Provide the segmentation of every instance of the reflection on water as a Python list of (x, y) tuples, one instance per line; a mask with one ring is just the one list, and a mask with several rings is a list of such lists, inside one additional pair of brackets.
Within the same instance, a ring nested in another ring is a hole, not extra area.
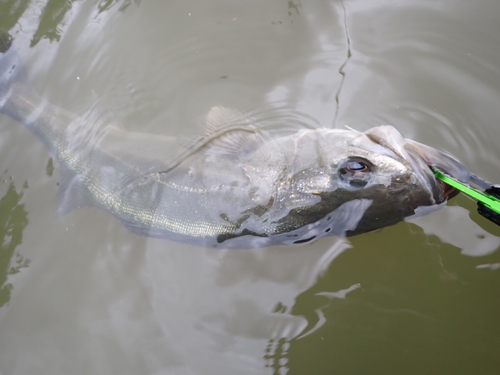
[[(498, 276), (492, 272), (491, 261), (499, 257), (494, 255), (478, 258), (469, 258), (467, 263), (453, 246), (443, 243), (436, 237), (415, 228), (399, 225), (386, 230), (385, 248), (375, 250), (370, 244), (377, 240), (377, 234), (355, 237), (352, 241), (353, 248), (336, 259), (330, 267), (329, 272), (310, 288), (298, 296), (291, 315), (304, 317), (309, 321), (308, 327), (322, 326), (289, 340), (282, 340), (281, 346), (286, 348), (286, 359), (282, 360), (290, 374), (303, 374), (344, 373), (355, 374), (372, 373), (374, 368), (385, 369), (391, 373), (419, 374), (424, 373), (493, 373), (497, 363), (500, 329), (495, 315), (500, 305), (498, 301)], [(413, 243), (425, 245), (420, 247), (410, 247), (407, 240), (410, 233)], [(329, 373), (323, 368), (325, 364), (329, 365)], [(469, 308), (471, 302), (476, 308)], [(415, 368), (409, 365), (418, 363)]]
[(1, 29), (7, 31), (14, 27), (19, 20), (22, 16), (30, 4), (30, 0), (8, 0), (0, 2), (0, 23)]
[[(72, 10), (73, 5), (82, 0), (48, 0), (44, 5), (41, 1), (38, 6), (31, 9), (32, 12), (36, 13), (38, 20), (38, 26), (31, 40), (30, 47), (36, 46), (42, 39), (46, 39), (52, 42), (59, 42), (67, 22), (67, 13)], [(8, 0), (0, 2), (0, 29), (5, 30), (9, 30), (15, 26), (19, 21), (30, 5), (30, 0)], [(119, 11), (123, 11), (129, 7), (133, 2), (139, 4), (141, 0), (100, 0), (96, 6), (100, 13), (107, 11), (116, 6), (118, 6)]]
[(120, 12), (125, 10), (126, 9), (133, 3), (137, 4), (137, 5), (143, 0), (101, 0), (98, 4), (97, 6), (99, 10), (100, 13), (104, 12), (109, 10), (116, 5), (120, 5), (118, 9)]
[[(123, 229), (118, 222), (98, 210), (82, 209), (61, 218), (56, 218), (58, 166), (39, 142), (18, 125), (0, 117), (0, 170), (20, 181), (28, 180), (31, 189), (10, 186), (0, 204), (0, 283), (2, 290), (0, 300), (0, 374), (142, 374), (361, 374), (365, 373), (404, 374), (496, 374), (500, 365), (500, 294), (500, 229), (476, 214), (475, 202), (459, 196), (442, 211), (377, 232), (345, 240), (323, 239), (307, 246), (234, 252), (212, 251), (137, 237)], [(88, 107), (87, 99), (94, 94), (127, 129), (171, 135), (182, 131), (188, 135), (214, 104), (245, 110), (262, 124), (287, 124), (297, 128), (348, 125), (360, 130), (383, 123), (393, 124), (407, 136), (454, 154), (478, 175), (500, 183), (498, 164), (500, 101), (500, 26), (498, 18), (500, 3), (489, 1), (319, 1), (271, 0), (251, 2), (202, 1), (46, 1), (11, 0), (0, 2), (0, 28), (10, 30), (35, 88), (53, 103), (73, 111)], [(27, 264), (26, 257), (32, 262), (17, 278), (11, 275)], [(21, 239), (24, 258), (18, 252)]]
[(67, 12), (71, 10), (73, 3), (77, 2), (77, 0), (48, 0), (45, 6), (41, 9), (41, 13), (39, 17), (39, 24), (31, 42), (30, 46), (33, 47), (43, 38), (45, 38), (52, 42), (53, 41), (59, 41), (61, 37), (61, 27), (64, 27), (64, 19)]
[[(441, 210), (436, 212), (425, 220), (421, 218), (407, 220), (421, 227), (427, 235), (434, 235), (439, 237), (442, 242), (452, 245), (461, 250), (462, 254), (470, 256), (482, 256), (491, 254), (498, 250), (500, 246), (500, 239), (498, 226), (481, 218), (477, 212), (477, 207), (475, 202), (468, 198), (460, 196), (453, 203)], [(461, 204), (461, 206), (456, 205), (458, 200)], [(477, 224), (481, 223), (486, 229)], [(456, 228), (462, 228), (458, 232)], [(475, 222), (471, 221), (472, 216)]]
[(16, 249), (18, 245), (22, 243), (23, 231), (28, 224), (27, 213), (25, 209), (24, 204), (20, 203), (22, 196), (22, 192), (18, 193), (15, 188), (13, 183), (10, 183), (7, 193), (0, 199), (0, 308), (9, 302), (13, 286), (8, 281), (8, 277), (19, 272), (23, 268), (28, 267), (30, 261), (22, 256)]

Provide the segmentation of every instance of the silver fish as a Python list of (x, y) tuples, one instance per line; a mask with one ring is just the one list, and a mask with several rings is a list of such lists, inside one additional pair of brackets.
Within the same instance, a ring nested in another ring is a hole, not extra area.
[(41, 99), (29, 85), (23, 66), (15, 51), (11, 49), (0, 57), (0, 112), (22, 123), (42, 140), (59, 160), (62, 172), (62, 207), (84, 205), (81, 196), (86, 196), (95, 205), (117, 217), (130, 230), (141, 235), (164, 238), (207, 247), (246, 248), (303, 243), (328, 235), (355, 235), (392, 225), (407, 217), (439, 207), (452, 193), (436, 180), (428, 165), (436, 165), (465, 182), (469, 175), (467, 169), (452, 157), (430, 147), (406, 139), (392, 126), (375, 127), (365, 132), (324, 128), (303, 130), (291, 135), (277, 137), (254, 125), (239, 112), (215, 106), (207, 116), (205, 134), (188, 142), (180, 142), (174, 138), (126, 131), (116, 124), (90, 120), (55, 106)]

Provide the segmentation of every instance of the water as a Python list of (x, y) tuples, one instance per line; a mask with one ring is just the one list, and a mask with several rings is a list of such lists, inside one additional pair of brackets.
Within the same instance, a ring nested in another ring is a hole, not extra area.
[[(133, 235), (106, 213), (92, 208), (77, 210), (62, 218), (57, 216), (58, 164), (36, 138), (18, 124), (4, 117), (0, 118), (0, 374), (339, 374), (384, 373), (497, 374), (500, 363), (499, 287), (500, 277), (500, 229), (475, 213), (475, 203), (460, 195), (439, 212), (377, 232), (346, 239), (324, 238), (310, 245), (241, 251), (206, 250)], [(498, 160), (500, 101), (500, 26), (497, 20), (500, 3), (493, 1), (343, 1), (261, 1), (228, 3), (221, 1), (25, 1), (4, 1), (0, 6), (0, 27), (9, 30), (37, 91), (56, 105), (81, 114), (96, 101), (128, 129), (161, 134), (190, 134), (215, 104), (243, 110), (263, 121), (279, 120), (298, 127), (353, 127), (360, 130), (385, 123), (395, 125), (404, 135), (453, 154), (481, 177), (500, 183)]]

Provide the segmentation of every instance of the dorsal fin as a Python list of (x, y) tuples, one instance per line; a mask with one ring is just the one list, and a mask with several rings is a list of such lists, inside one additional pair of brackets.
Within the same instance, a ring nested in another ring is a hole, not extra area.
[(239, 158), (251, 153), (264, 144), (268, 133), (254, 126), (249, 119), (239, 112), (221, 107), (213, 107), (207, 115), (204, 134), (186, 141), (183, 146), (184, 151), (180, 153), (177, 157), (173, 159), (167, 169), (155, 173), (168, 173), (189, 157), (199, 152), (233, 158)]
[(205, 125), (206, 135), (205, 133), (206, 145), (205, 152), (210, 154), (233, 157), (240, 157), (251, 153), (265, 143), (264, 134), (249, 121), (241, 112), (217, 106), (211, 108), (207, 116)]
[(82, 113), (77, 112), (86, 124), (90, 124), (95, 131), (100, 131), (106, 128), (112, 127), (118, 129), (124, 129), (119, 122), (118, 122), (113, 114), (107, 107), (102, 100), (99, 100), (97, 95), (93, 90), (92, 92), (90, 105), (85, 107)]
[(246, 123), (247, 121), (241, 112), (233, 109), (229, 109), (221, 106), (215, 106), (211, 108), (206, 117), (205, 124), (205, 129), (208, 134), (213, 133), (219, 131), (219, 129), (224, 128), (233, 124), (242, 122)]

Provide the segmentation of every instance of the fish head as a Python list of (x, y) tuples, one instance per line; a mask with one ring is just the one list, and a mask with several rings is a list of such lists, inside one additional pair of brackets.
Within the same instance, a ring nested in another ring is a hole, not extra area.
[(336, 151), (331, 149), (331, 157), (336, 161), (332, 164), (335, 183), (335, 189), (321, 193), (322, 202), (333, 206), (356, 199), (371, 202), (362, 214), (356, 226), (346, 231), (347, 235), (362, 233), (394, 224), (410, 216), (420, 216), (441, 207), (444, 202), (455, 194), (454, 189), (436, 179), (431, 166), (438, 167), (447, 173), (463, 182), (467, 182), (469, 173), (463, 165), (452, 157), (431, 147), (407, 139), (393, 126), (385, 125), (369, 129), (365, 132), (353, 132), (347, 135), (342, 142), (344, 152), (339, 152), (339, 145), (335, 145)]

